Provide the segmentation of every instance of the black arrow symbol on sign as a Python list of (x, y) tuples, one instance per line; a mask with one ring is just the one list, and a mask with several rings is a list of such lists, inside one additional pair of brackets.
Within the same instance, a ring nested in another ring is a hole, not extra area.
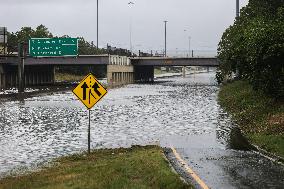
[(101, 94), (98, 90), (100, 87), (98, 84), (99, 83), (95, 83), (92, 88), (93, 88), (96, 93), (100, 98)]
[(81, 87), (83, 90), (83, 100), (86, 100), (87, 90), (89, 88), (87, 84), (86, 83), (85, 81), (84, 83)]

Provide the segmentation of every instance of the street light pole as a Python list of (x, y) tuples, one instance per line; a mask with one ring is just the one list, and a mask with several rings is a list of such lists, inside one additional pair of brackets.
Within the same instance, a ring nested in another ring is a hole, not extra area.
[(165, 25), (165, 49), (164, 56), (167, 57), (167, 22), (169, 21), (164, 21)]
[(239, 0), (236, 0), (236, 18), (237, 18), (241, 15), (239, 14), (240, 12)]
[(131, 48), (133, 48), (132, 45), (132, 21), (130, 21), (129, 32), (130, 48), (131, 56), (132, 54), (133, 49)]
[(97, 0), (97, 50), (99, 48), (98, 45), (99, 41), (98, 43), (99, 37), (99, 7), (98, 9), (99, 5), (99, 1), (98, 3), (99, 0)]
[(189, 42), (188, 46), (189, 44), (189, 55), (190, 57), (191, 47), (191, 37), (189, 36), (188, 38)]
[[(191, 37), (189, 33), (189, 31), (188, 34), (188, 58), (190, 56), (191, 52)], [(185, 29), (184, 32), (187, 32), (188, 30)], [(186, 35), (187, 35), (187, 34), (186, 33)]]
[[(129, 38), (130, 42), (129, 40), (130, 46), (130, 51), (132, 57), (133, 46), (132, 48), (132, 19), (131, 15), (132, 16), (130, 11), (130, 18), (129, 33)], [(130, 1), (128, 4), (130, 8), (134, 5), (134, 2)]]

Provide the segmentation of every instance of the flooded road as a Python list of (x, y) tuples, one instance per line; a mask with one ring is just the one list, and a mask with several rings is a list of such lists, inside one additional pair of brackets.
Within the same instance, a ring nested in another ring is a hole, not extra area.
[[(235, 126), (228, 115), (220, 107), (217, 102), (217, 96), (219, 88), (214, 81), (215, 73), (203, 73), (182, 78), (160, 79), (154, 85), (130, 85), (117, 89), (111, 89), (108, 94), (92, 111), (92, 116), (91, 120), (92, 126), (91, 132), (92, 148), (107, 148), (128, 147), (135, 145), (160, 144), (167, 147), (173, 146), (205, 182), (212, 188), (284, 188), (284, 168), (271, 162), (257, 154), (249, 150), (247, 143), (239, 143), (241, 137)], [(24, 166), (31, 167), (56, 157), (86, 150), (87, 142), (88, 112), (71, 92), (59, 92), (49, 95), (43, 95), (16, 101), (1, 102), (0, 107), (0, 175), (4, 175), (13, 169), (18, 169)]]

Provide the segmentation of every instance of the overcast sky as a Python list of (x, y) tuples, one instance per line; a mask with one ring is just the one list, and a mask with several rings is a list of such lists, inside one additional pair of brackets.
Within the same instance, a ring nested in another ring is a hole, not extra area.
[[(168, 20), (168, 49), (173, 51), (176, 50), (188, 50), (188, 36), (191, 36), (191, 48), (201, 50), (215, 50), (223, 32), (228, 26), (233, 24), (235, 16), (235, 0), (99, 0), (99, 47), (105, 47), (107, 43), (112, 45), (129, 49), (130, 29), (130, 21), (132, 24), (132, 41), (134, 49), (152, 50), (162, 50), (164, 45), (164, 20)], [(41, 24), (45, 25), (54, 35), (61, 36), (65, 34), (69, 35), (73, 37), (82, 36), (89, 41), (94, 41), (96, 44), (96, 0), (0, 0), (1, 6), (0, 16), (1, 20), (0, 25), (8, 27), (8, 31), (13, 32), (18, 31), (21, 27), (26, 26), (36, 27)], [(240, 0), (241, 7), (245, 6), (249, 0)], [(127, 5), (129, 1), (136, 3), (131, 6)]]

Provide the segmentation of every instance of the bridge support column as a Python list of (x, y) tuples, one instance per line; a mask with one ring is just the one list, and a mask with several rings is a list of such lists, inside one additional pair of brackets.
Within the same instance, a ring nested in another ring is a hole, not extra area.
[(5, 79), (4, 70), (3, 66), (0, 65), (0, 89), (4, 89), (5, 87)]
[(31, 81), (30, 86), (32, 86), (36, 85), (36, 74), (37, 73), (33, 72), (31, 74)]
[[(24, 69), (21, 64), (20, 66), (19, 64), (18, 69), (17, 80), (18, 80), (17, 82), (18, 92), (22, 93), (23, 91), (24, 93), (25, 85), (25, 76)], [(20, 63), (23, 64), (23, 63), (24, 62)]]
[(182, 69), (182, 75), (184, 79), (186, 76), (186, 66), (183, 66)]
[(5, 89), (6, 87), (6, 76), (3, 72), (1, 75), (1, 89)]
[(50, 80), (52, 84), (55, 84), (56, 80), (55, 82), (55, 66), (53, 66), (52, 69), (50, 76)]
[(120, 72), (118, 72), (118, 84), (121, 85), (122, 83), (122, 73)]
[(17, 70), (16, 66), (1, 65), (0, 68), (0, 89), (6, 89), (10, 88), (17, 87)]
[(133, 77), (134, 73), (129, 73), (129, 83), (133, 83), (134, 82), (134, 78)]
[(2, 73), (0, 71), (0, 90), (1, 90), (3, 86), (1, 85), (3, 85), (2, 82)]

